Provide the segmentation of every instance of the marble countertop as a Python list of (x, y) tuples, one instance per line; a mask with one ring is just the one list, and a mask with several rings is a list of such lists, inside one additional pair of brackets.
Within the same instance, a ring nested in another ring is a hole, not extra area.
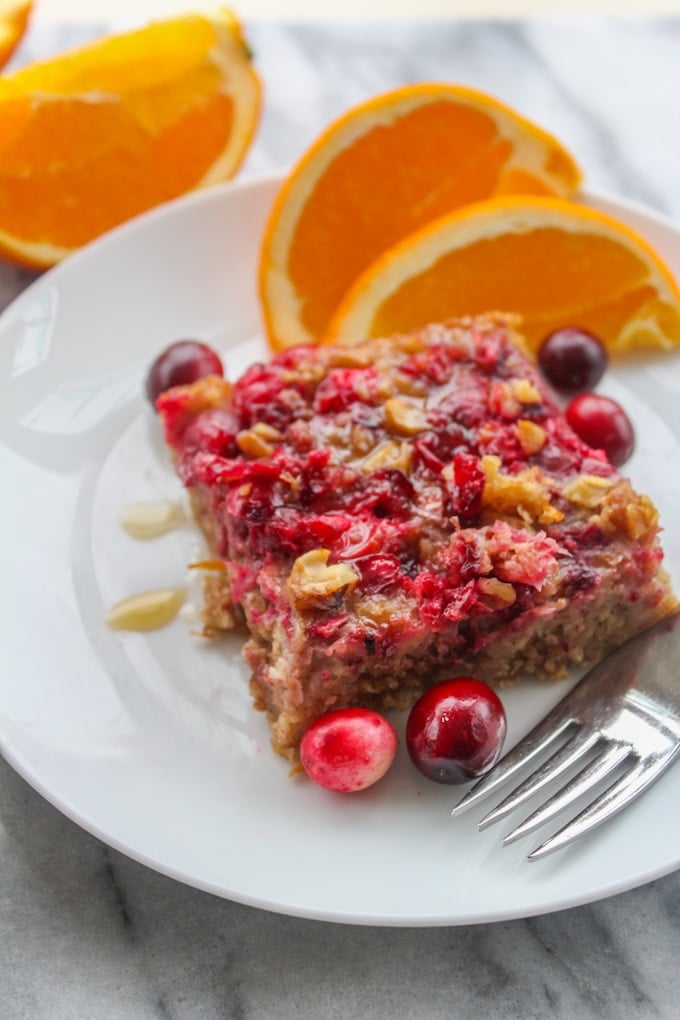
[[(680, 872), (598, 903), (525, 920), (465, 927), (381, 929), (290, 918), (221, 900), (160, 875), (114, 851), (62, 816), (0, 760), (0, 1019), (5, 1020), (231, 1020), (346, 1017), (509, 1018), (675, 1018), (680, 990)], [(360, 99), (400, 83), (429, 79), (454, 79), (489, 91), (549, 128), (570, 147), (585, 170), (587, 185), (636, 200), (680, 219), (680, 137), (677, 108), (680, 91), (680, 19), (632, 20), (554, 18), (532, 21), (344, 24), (253, 24), (248, 32), (268, 94), (260, 132), (243, 173), (252, 174), (291, 162), (330, 118)], [(100, 26), (38, 26), (14, 59), (16, 65), (96, 34)], [(0, 265), (0, 308), (31, 280), (30, 273)]]

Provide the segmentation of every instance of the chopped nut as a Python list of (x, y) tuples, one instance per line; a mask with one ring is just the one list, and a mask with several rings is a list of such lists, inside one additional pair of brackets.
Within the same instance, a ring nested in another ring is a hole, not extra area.
[(236, 444), (245, 456), (251, 459), (271, 456), (274, 451), (274, 447), (269, 442), (256, 432), (254, 428), (249, 430), (244, 430), (238, 433), (236, 437)]
[(532, 404), (541, 402), (541, 396), (537, 388), (533, 382), (526, 378), (522, 379), (511, 379), (510, 386), (513, 397), (522, 404)]
[(328, 347), (327, 361), (328, 367), (344, 367), (351, 368), (355, 367), (359, 368), (368, 366), (371, 362), (371, 352), (364, 347)]
[(517, 427), (519, 434), (520, 443), (525, 454), (530, 456), (539, 452), (546, 442), (546, 432), (539, 424), (527, 419), (520, 419), (517, 423)]
[(605, 499), (607, 494), (614, 484), (614, 479), (591, 475), (580, 475), (566, 485), (563, 491), (564, 496), (571, 502), (582, 507), (593, 509), (601, 505)]
[(374, 447), (375, 443), (375, 432), (360, 424), (357, 424), (352, 427), (350, 434), (350, 442), (354, 453), (358, 456), (364, 456), (370, 452)]
[(283, 437), (280, 431), (273, 426), (265, 422), (257, 422), (252, 427), (252, 431), (265, 440), (275, 441), (281, 441)]
[(482, 496), (482, 504), (499, 514), (514, 515), (526, 518), (527, 513), (535, 521), (541, 524), (549, 524), (563, 519), (563, 513), (550, 504), (550, 494), (544, 479), (536, 467), (529, 468), (512, 475), (500, 472), (500, 457), (487, 455), (481, 458), (480, 464), (487, 477)]
[(406, 442), (399, 443), (389, 440), (380, 443), (361, 463), (361, 467), (364, 472), (369, 472), (383, 468), (396, 468), (408, 474), (410, 470), (413, 453), (411, 446)]
[(289, 369), (282, 371), (281, 377), (286, 383), (296, 384), (300, 382), (311, 383), (319, 382), (324, 376), (326, 372), (326, 368), (322, 361), (314, 358), (306, 358), (299, 361), (293, 371)]
[(512, 584), (500, 580), (494, 577), (480, 578), (477, 582), (477, 588), (482, 594), (496, 598), (509, 605), (515, 602), (516, 598), (516, 593)]
[(384, 406), (386, 423), (393, 431), (403, 435), (415, 435), (427, 429), (427, 422), (421, 407), (406, 400), (396, 397), (392, 397), (386, 401)]
[(384, 402), (394, 395), (395, 389), (394, 377), (392, 373), (384, 370), (386, 366), (377, 362), (375, 366), (378, 374), (375, 386), (375, 396), (379, 401)]
[(409, 354), (414, 354), (420, 352), (425, 346), (425, 338), (419, 333), (399, 335), (389, 339), (388, 343), (391, 348), (395, 347), (402, 352)]
[(427, 383), (423, 377), (411, 375), (400, 371), (397, 371), (392, 378), (393, 388), (397, 393), (409, 396), (423, 398), (427, 396)]
[(345, 589), (352, 590), (357, 582), (358, 576), (353, 567), (347, 563), (328, 564), (329, 550), (322, 548), (318, 548), (303, 554), (296, 559), (287, 582), (287, 586), (295, 605), (299, 608), (312, 608), (323, 604), (328, 598)]
[(625, 522), (624, 526), (626, 533), (631, 540), (638, 541), (647, 533), (655, 529), (658, 522), (658, 512), (648, 497), (641, 495), (636, 502), (629, 503), (625, 510)]
[(636, 493), (627, 479), (619, 479), (610, 487), (596, 513), (590, 519), (610, 536), (617, 531), (623, 531), (632, 541), (645, 543), (652, 540), (658, 526), (658, 512), (649, 497)]
[(505, 418), (509, 419), (518, 418), (522, 410), (522, 405), (514, 395), (512, 386), (510, 382), (500, 381), (493, 381), (490, 385), (487, 398), (487, 402), (489, 409), (493, 415), (500, 415)]
[(537, 519), (539, 524), (546, 525), (553, 523), (558, 523), (564, 519), (564, 514), (558, 509), (550, 504), (549, 503), (540, 513)]

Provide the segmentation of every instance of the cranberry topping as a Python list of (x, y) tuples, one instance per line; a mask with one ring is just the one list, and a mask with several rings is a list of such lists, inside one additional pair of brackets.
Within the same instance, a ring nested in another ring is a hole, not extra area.
[(182, 440), (185, 451), (200, 450), (214, 454), (235, 456), (238, 452), (233, 443), (239, 429), (238, 420), (232, 411), (222, 408), (217, 408), (201, 412), (190, 422), (183, 434)]
[(476, 520), (481, 512), (482, 496), (486, 477), (480, 466), (478, 458), (471, 454), (462, 451), (454, 455), (453, 462), (453, 484), (448, 505), (451, 514), (459, 517), (461, 523), (467, 524)]
[(361, 577), (360, 584), (363, 590), (370, 593), (377, 593), (385, 591), (397, 585), (401, 585), (405, 579), (402, 570), (402, 564), (397, 556), (383, 553), (364, 557), (354, 562), (359, 569)]
[[(358, 368), (329, 367), (328, 349), (312, 347), (281, 352), (267, 365), (254, 365), (234, 384), (231, 406), (213, 408), (210, 401), (221, 399), (219, 389), (206, 392), (202, 409), (179, 390), (164, 394), (158, 403), (168, 435), (176, 435), (181, 476), (187, 484), (203, 486), (215, 507), (221, 552), (245, 551), (268, 570), (278, 557), (291, 560), (316, 548), (329, 551), (328, 563), (351, 562), (358, 577), (354, 590), (359, 598), (399, 590), (416, 600), (419, 611), (434, 631), (443, 630), (450, 620), (463, 623), (460, 641), (470, 648), (500, 621), (509, 621), (555, 578), (573, 594), (585, 590), (591, 580), (587, 570), (577, 570), (580, 550), (595, 547), (599, 535), (569, 533), (569, 522), (534, 520), (527, 530), (504, 523), (505, 511), (482, 499), (488, 479), (480, 461), (486, 454), (500, 458), (502, 474), (518, 475), (531, 464), (529, 480), (545, 486), (554, 509), (558, 509), (561, 484), (579, 474), (610, 476), (615, 472), (601, 451), (591, 448), (558, 415), (547, 389), (500, 330), (471, 341), (469, 332), (411, 355), (396, 355), (384, 379), (377, 364)], [(385, 393), (420, 408), (426, 418), (424, 431), (386, 432)], [(235, 437), (261, 422), (276, 428), (271, 453), (248, 459)], [(530, 456), (524, 448), (516, 418), (533, 418), (545, 434)], [(353, 644), (363, 653), (364, 631), (353, 636), (329, 625), (327, 639)], [(526, 403), (527, 379), (539, 388), (541, 402)], [(368, 635), (377, 654), (384, 654), (383, 630)], [(338, 619), (342, 599), (323, 610), (323, 620)], [(473, 628), (466, 623), (471, 612), (477, 616)], [(567, 570), (568, 558), (577, 561), (571, 574)], [(524, 392), (513, 384), (514, 379), (524, 382)]]
[(317, 388), (314, 403), (314, 411), (323, 414), (335, 414), (346, 411), (358, 401), (370, 403), (374, 397), (377, 373), (374, 367), (368, 368), (340, 368), (330, 371)]
[(273, 363), (269, 365), (256, 364), (250, 367), (234, 385), (232, 396), (232, 406), (239, 419), (242, 428), (246, 428), (258, 422), (263, 422), (282, 431), (299, 414), (304, 414), (305, 404), (303, 398), (286, 377), (283, 370)]
[(390, 468), (383, 468), (372, 473), (369, 480), (365, 480), (362, 488), (346, 498), (347, 509), (354, 513), (369, 513), (378, 518), (404, 519), (410, 515), (415, 501), (415, 491), (413, 485), (401, 470)]
[(352, 520), (345, 515), (337, 514), (306, 515), (300, 508), (280, 506), (274, 511), (266, 533), (263, 537), (264, 546), (271, 551), (278, 550), (294, 557), (315, 548), (334, 549), (339, 539), (352, 525)]
[(453, 363), (456, 358), (456, 353), (452, 348), (442, 345), (433, 345), (414, 355), (402, 364), (401, 371), (407, 375), (415, 377), (424, 375), (432, 382), (438, 385), (442, 385), (450, 379), (452, 373)]
[(462, 384), (442, 397), (435, 410), (428, 418), (436, 428), (448, 422), (453, 422), (467, 429), (474, 429), (483, 423), (489, 415), (487, 390), (480, 380)]

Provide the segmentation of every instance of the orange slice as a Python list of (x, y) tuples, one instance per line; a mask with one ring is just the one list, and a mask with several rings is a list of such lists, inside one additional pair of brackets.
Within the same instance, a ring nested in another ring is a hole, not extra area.
[(500, 194), (545, 194), (567, 196), (576, 190), (581, 174), (573, 159), (556, 139), (489, 96), (464, 86), (432, 83), (407, 86), (369, 100), (336, 120), (304, 155), (284, 183), (271, 212), (262, 245), (259, 272), (260, 295), (267, 333), (274, 348), (319, 341), (337, 305), (352, 282), (380, 253), (426, 223), (465, 204)]
[(642, 238), (620, 222), (586, 207), (561, 199), (508, 197), (481, 202), (428, 225), (382, 255), (354, 283), (337, 310), (324, 336), (328, 342), (352, 343), (370, 336), (388, 335), (452, 317), (499, 311), (522, 315), (522, 331), (534, 348), (555, 328), (575, 325), (595, 332), (612, 352), (634, 347), (669, 348), (680, 343), (680, 292), (668, 268)]
[(0, 79), (0, 251), (14, 260), (38, 267), (51, 265), (110, 228), (151, 207), (189, 191), (226, 180), (236, 172), (252, 138), (259, 114), (261, 88), (237, 20), (222, 8), (215, 16), (187, 16), (161, 21), (125, 35), (111, 36), (47, 62), (36, 63)]
[(25, 33), (33, 4), (31, 0), (0, 0), (0, 69), (7, 63)]

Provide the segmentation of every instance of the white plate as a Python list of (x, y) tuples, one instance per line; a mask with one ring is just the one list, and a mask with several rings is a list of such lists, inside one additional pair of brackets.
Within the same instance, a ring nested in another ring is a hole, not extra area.
[[(147, 364), (165, 344), (182, 336), (201, 337), (223, 351), (231, 375), (265, 352), (259, 321), (254, 269), (262, 225), (280, 178), (274, 176), (205, 192), (159, 209), (102, 239), (35, 282), (0, 318), (0, 468), (3, 481), (3, 660), (0, 672), (0, 748), (17, 770), (64, 813), (111, 845), (164, 873), (231, 899), (291, 914), (346, 922), (403, 925), (457, 924), (527, 916), (593, 900), (668, 873), (680, 864), (680, 769), (671, 770), (647, 795), (591, 838), (540, 863), (525, 863), (524, 854), (543, 834), (501, 850), (502, 825), (478, 834), (479, 809), (453, 822), (449, 812), (462, 790), (429, 783), (409, 764), (403, 746), (387, 779), (362, 795), (342, 797), (288, 776), (286, 765), (269, 751), (265, 719), (251, 708), (237, 639), (210, 644), (194, 636), (186, 618), (150, 635), (111, 633), (103, 623), (107, 606), (133, 592), (183, 582), (198, 541), (191, 525), (153, 542), (137, 543), (119, 528), (118, 511), (129, 502), (181, 495), (140, 390)], [(628, 472), (660, 505), (670, 571), (680, 579), (680, 425), (680, 362), (676, 355), (647, 359), (608, 374), (602, 389), (621, 400), (636, 423), (639, 441)], [(534, 723), (566, 687), (527, 685), (504, 692), (512, 743)], [(632, 206), (590, 198), (646, 233), (680, 276), (680, 231)]]

